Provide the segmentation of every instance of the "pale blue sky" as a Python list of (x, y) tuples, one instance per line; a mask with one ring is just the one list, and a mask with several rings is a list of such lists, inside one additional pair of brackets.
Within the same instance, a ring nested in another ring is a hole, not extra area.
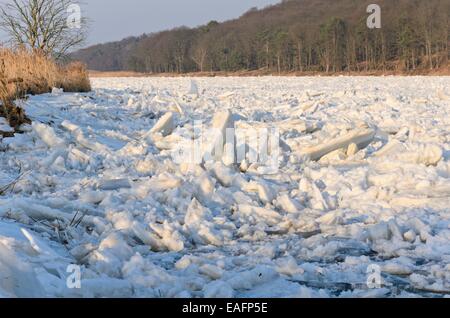
[[(280, 0), (82, 0), (82, 13), (91, 20), (91, 27), (89, 33), (88, 44), (119, 40), (128, 36), (159, 31), (183, 25), (193, 27), (206, 23), (211, 20), (222, 21), (238, 17), (252, 7), (261, 7), (280, 2)], [(4, 34), (0, 33), (0, 42), (5, 41)], [(1, 4), (11, 0), (0, 0)]]

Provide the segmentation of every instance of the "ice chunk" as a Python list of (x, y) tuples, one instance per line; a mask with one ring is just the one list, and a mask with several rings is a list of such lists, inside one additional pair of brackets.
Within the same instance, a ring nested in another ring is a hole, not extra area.
[(258, 186), (258, 195), (260, 199), (263, 203), (272, 203), (272, 202), (275, 198), (275, 191), (274, 191), (265, 183), (259, 183)]
[(76, 130), (80, 129), (80, 127), (74, 124), (68, 120), (64, 120), (61, 124), (62, 127), (71, 132), (75, 132)]
[(387, 240), (391, 239), (391, 234), (388, 223), (384, 222), (381, 222), (373, 226), (368, 229), (369, 239), (372, 241), (383, 240)]
[(200, 176), (198, 178), (195, 182), (196, 188), (196, 193), (195, 193), (198, 200), (203, 203), (208, 202), (210, 201), (215, 190), (215, 181), (210, 177), (208, 173), (205, 172)]
[(128, 259), (133, 255), (133, 250), (125, 242), (121, 234), (117, 233), (112, 233), (102, 240), (97, 250), (95, 250), (89, 255), (88, 259), (90, 266), (100, 272), (105, 273), (112, 277), (120, 278), (121, 274), (121, 268), (124, 261)]
[(207, 298), (232, 298), (234, 295), (234, 291), (232, 287), (228, 283), (223, 281), (218, 280), (210, 283), (203, 288), (204, 297)]
[(173, 99), (173, 104), (172, 108), (181, 115), (184, 115), (184, 112), (182, 107), (179, 102), (175, 99)]
[(261, 284), (269, 282), (279, 277), (278, 273), (271, 267), (262, 265), (258, 265), (258, 266), (251, 270), (236, 274), (235, 276), (228, 280), (228, 282), (232, 288), (237, 290), (250, 289), (255, 286)]
[(109, 151), (108, 147), (94, 140), (90, 140), (90, 138), (87, 138), (81, 130), (82, 129), (78, 129), (72, 132), (78, 144), (82, 146), (95, 152), (102, 153), (108, 153)]
[(37, 279), (35, 273), (30, 265), (18, 259), (14, 252), (9, 249), (0, 241), (0, 293), (7, 297), (26, 297), (24, 298), (42, 297), (46, 296), (40, 283)]
[(55, 134), (55, 132), (52, 127), (40, 123), (34, 122), (33, 122), (32, 126), (34, 131), (36, 132), (36, 133), (47, 146), (51, 148), (54, 147), (64, 147), (65, 145), (64, 141)]
[(291, 198), (290, 198), (288, 194), (284, 194), (280, 196), (279, 196), (277, 200), (277, 206), (278, 206), (284, 211), (290, 213), (296, 213), (301, 211), (303, 207), (302, 206), (299, 202)]
[(267, 183), (262, 180), (257, 180), (259, 181), (251, 181), (247, 183), (243, 183), (244, 187), (243, 187), (245, 191), (251, 192), (255, 192), (257, 193), (260, 200), (264, 203), (272, 203), (272, 202), (276, 197), (276, 191), (273, 190)]
[(234, 91), (229, 91), (227, 92), (226, 92), (218, 96), (218, 97), (220, 100), (224, 100), (228, 99), (236, 94)]
[[(125, 279), (130, 282), (135, 292), (135, 296), (151, 295), (154, 297), (163, 297), (168, 295), (170, 290), (176, 293), (181, 291), (177, 280), (173, 277), (163, 268), (155, 264), (149, 260), (143, 257), (137, 252), (129, 261), (124, 264), (122, 271)], [(155, 291), (151, 291), (154, 287)]]
[(188, 96), (193, 98), (197, 98), (199, 95), (199, 91), (197, 83), (193, 80), (190, 80), (190, 84), (189, 89), (187, 93)]
[(412, 230), (408, 230), (410, 231), (405, 232), (403, 235), (404, 240), (410, 242), (414, 242), (416, 240), (417, 236), (416, 232)]
[(278, 273), (286, 275), (291, 276), (304, 273), (304, 271), (297, 263), (297, 262), (294, 257), (290, 256), (282, 258), (281, 258), (276, 261), (277, 267), (277, 271)]
[(157, 133), (161, 133), (163, 137), (164, 136), (167, 136), (171, 134), (175, 128), (174, 115), (172, 112), (168, 112), (162, 116), (155, 125), (150, 131), (153, 134)]
[(153, 177), (148, 181), (143, 181), (135, 183), (133, 187), (133, 191), (139, 198), (143, 199), (147, 197), (150, 191), (155, 192), (161, 192), (170, 189), (178, 188), (181, 184), (181, 180), (177, 177), (169, 173), (165, 172)]
[(282, 220), (282, 216), (278, 213), (276, 211), (260, 207), (249, 205), (239, 205), (238, 208), (239, 213), (249, 217), (252, 217), (264, 222), (272, 226), (278, 225), (281, 221)]
[(212, 279), (216, 280), (221, 278), (223, 274), (223, 270), (220, 268), (216, 266), (209, 264), (204, 264), (199, 268), (199, 272), (204, 275), (207, 276)]
[(127, 298), (131, 297), (132, 293), (132, 287), (130, 281), (109, 277), (104, 277), (100, 278), (90, 278), (82, 280), (82, 289), (73, 289), (72, 292), (79, 297), (90, 298), (95, 298), (106, 297), (113, 298), (122, 297)]
[(80, 196), (80, 200), (83, 202), (87, 203), (98, 204), (103, 201), (106, 197), (106, 193), (101, 191), (86, 191), (88, 192), (81, 193)]
[(16, 199), (13, 203), (14, 206), (19, 209), (26, 213), (28, 216), (38, 220), (46, 219), (47, 220), (54, 220), (59, 219), (57, 220), (67, 221), (71, 214), (66, 214), (59, 211), (46, 206), (35, 203), (32, 199)]
[[(232, 113), (228, 110), (216, 112), (212, 120), (212, 134), (209, 139), (204, 152), (203, 158), (206, 162), (213, 158), (217, 161), (222, 159), (222, 157), (224, 154), (224, 148), (227, 142), (229, 143), (228, 147), (234, 147), (235, 144), (234, 139), (234, 131), (235, 125)], [(230, 153), (235, 154), (234, 149), (227, 149), (226, 154)], [(234, 156), (231, 161), (234, 162)]]
[(419, 164), (423, 164), (427, 166), (436, 166), (443, 157), (443, 150), (440, 146), (431, 144), (419, 144), (414, 150), (407, 153), (404, 153), (399, 156), (399, 159), (405, 161)]
[(382, 148), (378, 151), (375, 154), (376, 157), (379, 157), (392, 154), (393, 153), (403, 150), (405, 150), (405, 147), (403, 143), (395, 139), (392, 139)]
[(359, 150), (359, 149), (356, 143), (351, 143), (348, 147), (346, 153), (347, 156), (351, 156), (356, 154)]
[(82, 244), (77, 246), (70, 250), (70, 253), (77, 261), (82, 262), (86, 256), (87, 256), (92, 252), (97, 249), (98, 246), (95, 245), (91, 243), (85, 243), (87, 244)]
[(160, 251), (165, 250), (165, 246), (160, 241), (159, 237), (145, 229), (139, 222), (135, 221), (132, 224), (132, 230), (136, 237), (140, 239), (143, 243), (149, 246), (154, 250), (156, 251)]
[(211, 171), (213, 175), (222, 185), (226, 187), (230, 187), (233, 183), (233, 181), (236, 176), (236, 172), (232, 169), (225, 166), (220, 162), (217, 162), (213, 164)]
[(388, 262), (382, 266), (382, 271), (393, 275), (408, 275), (412, 274), (413, 270), (414, 269), (410, 266), (396, 262)]
[(98, 182), (97, 187), (98, 189), (103, 190), (109, 191), (116, 190), (123, 188), (131, 188), (130, 180), (126, 179), (103, 179)]
[(63, 88), (59, 88), (53, 87), (52, 90), (51, 94), (54, 96), (59, 96), (63, 94), (64, 92)]
[(301, 154), (306, 156), (312, 160), (318, 160), (327, 154), (341, 148), (347, 148), (351, 144), (355, 144), (360, 149), (362, 149), (372, 142), (375, 136), (375, 131), (367, 128), (368, 129), (358, 129), (351, 132), (343, 136), (316, 146), (311, 147), (301, 150)]
[(102, 240), (99, 246), (99, 251), (105, 251), (107, 250), (114, 251), (114, 254), (123, 260), (129, 259), (133, 254), (131, 247), (126, 243), (123, 236), (118, 232), (113, 232), (106, 237)]
[(435, 166), (443, 159), (444, 151), (441, 146), (432, 143), (428, 144), (424, 143), (403, 143), (395, 139), (388, 142), (382, 149), (378, 151), (375, 155), (377, 157), (389, 156), (391, 159), (395, 159), (399, 161), (416, 164), (423, 164), (427, 166)]
[(181, 235), (172, 225), (165, 221), (162, 226), (157, 224), (151, 224), (150, 226), (161, 239), (161, 244), (165, 246), (169, 251), (179, 252), (184, 249), (184, 244), (183, 239)]
[(201, 245), (210, 244), (220, 246), (223, 244), (223, 238), (218, 231), (214, 228), (214, 224), (210, 222), (212, 216), (210, 211), (204, 207), (194, 198), (189, 206), (189, 207), (185, 217), (185, 224), (184, 226), (187, 232), (191, 235), (193, 240), (198, 244), (203, 244)]
[(300, 192), (310, 199), (310, 207), (314, 209), (326, 211), (327, 210), (329, 210), (329, 205), (322, 194), (321, 190), (319, 188), (316, 184), (316, 182), (312, 181), (307, 178), (302, 178), (299, 183), (299, 188)]
[(32, 248), (38, 253), (51, 259), (56, 259), (60, 256), (56, 253), (39, 238), (31, 233), (31, 232), (23, 228), (20, 229), (22, 233), (29, 242)]

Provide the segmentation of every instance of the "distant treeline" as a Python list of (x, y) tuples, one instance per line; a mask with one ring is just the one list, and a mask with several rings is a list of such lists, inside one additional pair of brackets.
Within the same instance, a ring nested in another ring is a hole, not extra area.
[[(90, 69), (104, 71), (118, 71), (123, 70), (158, 73), (176, 73), (216, 71), (265, 70), (273, 72), (302, 71), (314, 71), (327, 72), (389, 70), (412, 71), (418, 69), (436, 69), (448, 65), (449, 53), (449, 22), (450, 0), (286, 0), (261, 10), (252, 9), (238, 19), (220, 23), (212, 21), (206, 25), (192, 29), (183, 27), (167, 31), (130, 38), (117, 42), (98, 45), (77, 52), (71, 57), (85, 61)], [(381, 7), (381, 29), (371, 29), (367, 28), (367, 5), (375, 3)]]

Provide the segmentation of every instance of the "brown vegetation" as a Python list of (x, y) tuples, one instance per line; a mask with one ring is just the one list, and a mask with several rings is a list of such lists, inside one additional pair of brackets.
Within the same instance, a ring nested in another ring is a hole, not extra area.
[(260, 10), (251, 10), (238, 19), (219, 23), (212, 21), (206, 25), (191, 29), (183, 27), (168, 31), (128, 38), (121, 41), (94, 46), (74, 53), (73, 58), (85, 61), (90, 69), (105, 71), (131, 71), (149, 73), (178, 73), (255, 72), (260, 74), (311, 73), (328, 73), (332, 74), (357, 72), (394, 73), (434, 73), (438, 69), (447, 67), (449, 59), (449, 18), (450, 2), (446, 0), (379, 0), (374, 2), (381, 6), (381, 29), (369, 29), (366, 23), (369, 15), (366, 10), (373, 0), (284, 0), (279, 4)]
[(65, 66), (59, 68), (58, 80), (55, 87), (63, 88), (65, 92), (90, 92), (91, 88), (89, 77), (89, 74), (84, 64), (80, 62), (72, 62)]
[[(81, 63), (73, 63), (66, 65), (57, 65), (54, 61), (37, 51), (31, 52), (27, 50), (13, 50), (0, 47), (0, 116), (6, 118), (10, 125), (17, 132), (23, 123), (31, 123), (30, 119), (26, 116), (22, 108), (15, 105), (14, 101), (23, 98), (28, 94), (39, 94), (51, 92), (53, 87), (62, 88), (67, 92), (86, 92), (91, 90), (87, 71)], [(8, 136), (12, 133), (0, 132), (0, 135)]]
[(128, 78), (133, 77), (139, 78), (140, 77), (249, 77), (272, 76), (302, 77), (311, 76), (450, 76), (450, 62), (449, 65), (436, 68), (432, 70), (428, 69), (416, 69), (415, 71), (389, 70), (384, 71), (380, 70), (364, 71), (351, 71), (329, 72), (328, 73), (321, 71), (286, 71), (280, 72), (263, 69), (259, 70), (224, 71), (204, 72), (174, 73), (149, 73), (129, 71), (101, 71), (89, 70), (89, 77), (93, 78), (124, 77)]

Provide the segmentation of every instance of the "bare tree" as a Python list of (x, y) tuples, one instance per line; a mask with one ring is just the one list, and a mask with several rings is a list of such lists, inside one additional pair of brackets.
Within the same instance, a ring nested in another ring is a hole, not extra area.
[(82, 44), (86, 37), (86, 19), (81, 17), (80, 7), (71, 0), (12, 0), (0, 8), (0, 28), (4, 30), (9, 36), (10, 41), (15, 45), (32, 49), (38, 49), (48, 55), (58, 59), (64, 56), (69, 50)]
[(194, 52), (191, 58), (195, 62), (197, 66), (199, 71), (202, 72), (204, 71), (204, 68), (208, 52), (206, 47), (202, 46), (199, 46)]

